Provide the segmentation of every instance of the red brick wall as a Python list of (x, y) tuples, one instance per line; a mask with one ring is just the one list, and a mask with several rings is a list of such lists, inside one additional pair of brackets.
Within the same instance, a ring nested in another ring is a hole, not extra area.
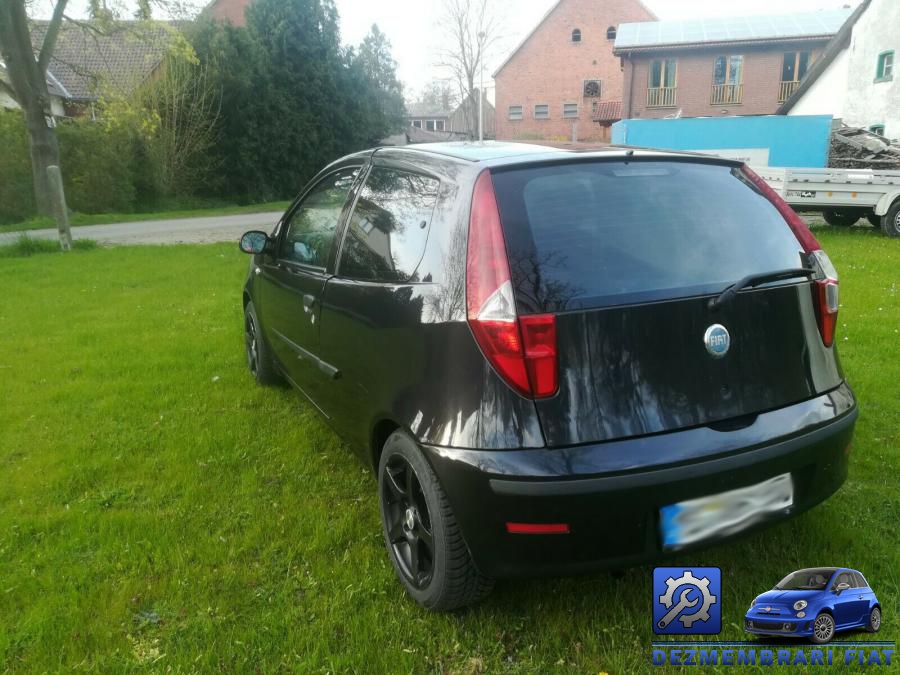
[(229, 22), (236, 26), (242, 27), (246, 25), (244, 13), (245, 10), (252, 0), (214, 0), (207, 10), (212, 17), (217, 20)]
[[(626, 22), (655, 20), (654, 16), (637, 0), (562, 0), (495, 77), (496, 93), (496, 138), (506, 140), (544, 139), (549, 140), (569, 140), (572, 135), (572, 127), (575, 122), (579, 140), (593, 140), (608, 139), (609, 130), (591, 121), (591, 99), (583, 99), (583, 82), (587, 79), (601, 79), (602, 85), (601, 100), (622, 100), (623, 83), (619, 57), (612, 55), (613, 41), (606, 38), (607, 28)], [(563, 118), (563, 103), (578, 103), (578, 119)], [(534, 104), (549, 104), (548, 120), (534, 120)], [(523, 105), (523, 119), (515, 122), (508, 119), (509, 105)], [(581, 29), (581, 43), (571, 43), (572, 30)]]
[[(662, 52), (651, 55), (637, 54), (625, 61), (624, 71), (625, 89), (625, 107), (622, 114), (626, 117), (659, 118), (674, 115), (680, 108), (682, 117), (774, 114), (780, 105), (778, 101), (784, 52), (811, 51), (814, 60), (821, 52), (825, 42), (807, 43), (750, 48), (746, 47), (719, 48), (685, 51)], [(714, 61), (718, 55), (740, 54), (744, 56), (742, 102), (737, 104), (711, 105)], [(649, 67), (652, 59), (671, 57), (677, 58), (676, 106), (669, 108), (647, 108), (647, 92), (649, 80)]]

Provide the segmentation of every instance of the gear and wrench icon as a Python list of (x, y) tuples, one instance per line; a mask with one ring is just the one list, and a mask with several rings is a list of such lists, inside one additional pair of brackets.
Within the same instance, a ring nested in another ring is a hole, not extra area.
[[(690, 570), (685, 570), (683, 575), (677, 579), (670, 576), (666, 581), (667, 592), (659, 596), (659, 602), (671, 610), (675, 604), (673, 596), (677, 588), (683, 585), (690, 585), (700, 591), (703, 601), (698, 611), (688, 614), (682, 614), (677, 618), (689, 630), (695, 621), (706, 621), (710, 620), (709, 608), (717, 602), (717, 597), (709, 592), (710, 579), (704, 577), (698, 578), (693, 576)], [(682, 595), (682, 600), (679, 604), (685, 607), (692, 607), (696, 605), (696, 601), (692, 604), (686, 603), (686, 594), (691, 589), (687, 589)]]

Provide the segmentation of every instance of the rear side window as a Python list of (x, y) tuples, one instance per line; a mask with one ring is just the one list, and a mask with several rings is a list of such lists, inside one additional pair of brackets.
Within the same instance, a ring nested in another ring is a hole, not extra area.
[(440, 183), (437, 179), (394, 169), (375, 166), (370, 173), (360, 194), (349, 223), (342, 251), (339, 274), (346, 278), (400, 283), (417, 280), (415, 272), (423, 256)]
[(493, 177), (503, 225), (519, 310), (525, 313), (547, 312), (649, 301), (718, 292), (746, 275), (801, 266), (801, 246), (774, 206), (743, 178), (739, 170), (728, 166), (680, 161), (602, 161), (499, 171)]

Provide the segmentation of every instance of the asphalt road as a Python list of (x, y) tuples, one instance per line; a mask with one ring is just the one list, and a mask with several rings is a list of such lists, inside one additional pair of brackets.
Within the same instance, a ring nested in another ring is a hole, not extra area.
[[(91, 239), (103, 244), (158, 244), (203, 243), (226, 241), (236, 242), (245, 231), (255, 229), (270, 231), (282, 214), (278, 212), (268, 212), (178, 219), (81, 226), (71, 228), (73, 239)], [(39, 229), (25, 232), (29, 237), (54, 239), (58, 236), (56, 229)], [(11, 242), (19, 237), (20, 232), (0, 233), (0, 244)]]

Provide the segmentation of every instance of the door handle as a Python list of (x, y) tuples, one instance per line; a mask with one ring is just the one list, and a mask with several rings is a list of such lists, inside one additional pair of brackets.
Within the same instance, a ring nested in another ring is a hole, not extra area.
[(303, 294), (303, 305), (305, 313), (310, 313), (314, 308), (316, 300), (315, 296), (311, 294)]

